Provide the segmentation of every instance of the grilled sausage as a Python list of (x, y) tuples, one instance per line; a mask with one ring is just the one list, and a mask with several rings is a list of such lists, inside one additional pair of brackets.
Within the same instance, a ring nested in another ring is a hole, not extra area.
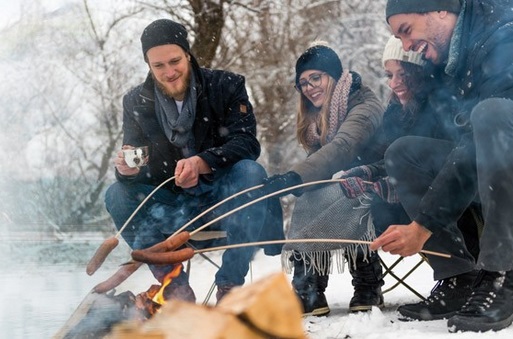
[(143, 264), (140, 262), (131, 261), (131, 262), (125, 264), (121, 266), (115, 274), (103, 282), (100, 283), (93, 288), (94, 292), (99, 293), (104, 293), (118, 286), (123, 282), (139, 268)]
[(116, 237), (113, 236), (105, 240), (97, 250), (87, 265), (86, 270), (86, 274), (90, 275), (94, 274), (96, 271), (103, 263), (112, 250), (118, 245), (119, 241)]

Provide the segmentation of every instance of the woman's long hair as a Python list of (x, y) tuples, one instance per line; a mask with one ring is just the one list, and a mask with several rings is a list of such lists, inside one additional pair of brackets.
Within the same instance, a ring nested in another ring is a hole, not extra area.
[[(404, 83), (410, 92), (410, 97), (403, 107), (403, 121), (412, 123), (415, 121), (416, 117), (426, 100), (428, 95), (434, 89), (434, 77), (421, 66), (407, 62), (399, 61), (406, 75), (404, 81)], [(392, 91), (390, 101), (399, 103), (398, 97)]]
[(332, 97), (336, 84), (336, 80), (327, 74), (328, 78), (328, 82), (326, 99), (320, 108), (316, 108), (306, 96), (301, 91), (297, 117), (297, 128), (296, 133), (298, 141), (309, 154), (319, 149), (308, 144), (307, 141), (308, 128), (310, 124), (315, 123), (318, 132), (320, 136), (321, 145), (325, 145), (329, 127), (330, 102), (331, 104)]

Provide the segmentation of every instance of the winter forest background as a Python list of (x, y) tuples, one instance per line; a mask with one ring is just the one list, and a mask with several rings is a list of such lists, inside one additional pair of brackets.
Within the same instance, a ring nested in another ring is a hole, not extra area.
[[(167, 17), (182, 23), (189, 29), (192, 51), (202, 66), (229, 70), (246, 76), (247, 86), (258, 122), (259, 137), (263, 152), (259, 160), (271, 174), (285, 171), (306, 155), (295, 139), (295, 115), (298, 97), (293, 87), (295, 61), (314, 39), (326, 40), (339, 53), (344, 67), (360, 73), (364, 81), (386, 102), (388, 93), (381, 65), (381, 53), (389, 34), (384, 18), (384, 0), (242, 0), (238, 1), (222, 0), (79, 0), (55, 1), (58, 5), (48, 10), (44, 0), (21, 0), (7, 6), (18, 6), (19, 17), (10, 17), (0, 25), (0, 92), (1, 150), (0, 167), (0, 233), (4, 236), (14, 231), (37, 231), (58, 239), (71, 232), (113, 232), (113, 224), (103, 205), (104, 190), (115, 180), (112, 159), (121, 146), (122, 95), (131, 87), (141, 82), (147, 74), (147, 66), (143, 60), (139, 39), (144, 26), (158, 18)], [(286, 213), (292, 201), (283, 198)]]

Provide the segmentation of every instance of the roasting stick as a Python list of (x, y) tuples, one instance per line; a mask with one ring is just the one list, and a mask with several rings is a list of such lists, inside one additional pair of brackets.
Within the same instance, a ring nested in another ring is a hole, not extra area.
[(261, 184), (246, 189), (230, 196), (221, 201), (207, 209), (185, 224), (179, 229), (172, 234), (169, 238), (170, 238), (181, 232), (187, 228), (190, 225), (209, 212), (228, 201), (238, 196), (253, 190), (260, 188), (264, 186), (265, 185)]
[[(294, 239), (274, 240), (254, 242), (245, 243), (228, 245), (195, 250), (194, 253), (199, 254), (216, 251), (243, 247), (256, 246), (286, 243), (341, 243), (358, 244), (366, 244), (368, 245), (372, 243), (371, 241), (356, 240), (346, 239), (313, 239)], [(451, 255), (443, 253), (426, 250), (419, 251), (422, 253), (445, 258), (451, 258)]]
[(175, 178), (175, 176), (169, 178), (164, 181), (152, 191), (148, 195), (138, 206), (115, 235), (106, 239), (100, 246), (90, 260), (86, 267), (86, 271), (89, 276), (95, 273), (97, 269), (101, 266), (109, 254), (116, 248), (119, 243), (119, 238), (122, 232), (133, 218), (136, 214), (153, 195), (157, 191), (166, 184)]
[(197, 233), (214, 223), (238, 211), (256, 203), (268, 198), (299, 188), (309, 186), (330, 183), (335, 183), (340, 182), (346, 180), (338, 178), (339, 179), (330, 179), (310, 182), (297, 185), (280, 190), (263, 196), (253, 200), (247, 203), (229, 211), (194, 230), (190, 232), (191, 237), (192, 236)]

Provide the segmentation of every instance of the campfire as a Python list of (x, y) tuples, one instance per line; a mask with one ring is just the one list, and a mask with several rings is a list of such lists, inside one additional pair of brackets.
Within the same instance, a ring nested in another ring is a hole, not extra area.
[[(230, 338), (263, 339), (273, 338), (282, 339), (306, 339), (302, 323), (302, 309), (284, 273), (278, 273), (264, 278), (249, 285), (234, 289), (216, 306), (200, 305), (168, 296), (168, 292), (171, 288), (166, 289), (181, 272), (183, 265), (178, 265), (165, 276), (160, 285), (153, 285), (146, 291), (135, 296), (129, 290), (120, 294), (90, 292), (65, 325), (52, 339), (76, 338), (104, 338), (115, 339), (138, 338), (156, 338), (209, 339)], [(203, 326), (197, 326), (199, 322)]]
[(174, 278), (178, 277), (181, 273), (183, 269), (183, 264), (177, 264), (172, 271), (165, 275), (163, 279), (161, 285), (153, 285), (146, 291), (139, 294), (135, 297), (135, 308), (142, 314), (145, 319), (148, 319), (158, 312), (159, 310), (166, 302), (170, 297), (170, 292), (166, 293), (166, 288), (172, 283)]

